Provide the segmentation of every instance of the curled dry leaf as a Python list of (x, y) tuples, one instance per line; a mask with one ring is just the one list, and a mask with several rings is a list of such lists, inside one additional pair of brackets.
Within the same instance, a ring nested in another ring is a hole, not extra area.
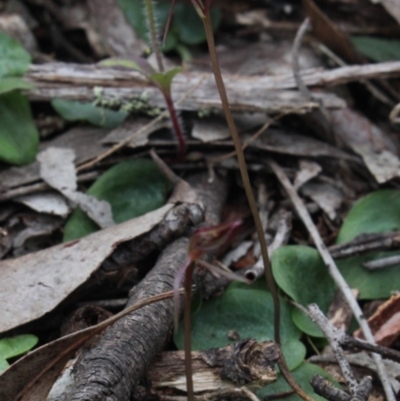
[(336, 140), (348, 147), (361, 156), (366, 166), (371, 173), (380, 184), (385, 182), (393, 178), (400, 176), (400, 160), (397, 154), (398, 150), (395, 144), (391, 140), (388, 134), (377, 126), (373, 124), (365, 117), (348, 108), (331, 111), (332, 126)]
[[(393, 296), (383, 304), (379, 306), (377, 310), (368, 320), (370, 326), (376, 342), (381, 345), (390, 347), (400, 336), (400, 294), (398, 294)], [(364, 338), (360, 330), (357, 330), (354, 334), (355, 337), (363, 339)]]
[(105, 228), (114, 224), (111, 207), (109, 203), (103, 200), (99, 200), (89, 195), (77, 191), (76, 172), (74, 163), (75, 157), (75, 153), (72, 149), (66, 148), (60, 148), (50, 147), (38, 155), (37, 159), (40, 163), (40, 176), (46, 183), (60, 192), (69, 200), (80, 207), (87, 215), (101, 227)]
[(166, 213), (172, 209), (173, 204), (167, 204), (161, 208), (142, 216), (97, 232), (82, 239), (53, 247), (15, 259), (8, 259), (0, 262), (0, 304), (4, 305), (0, 327), (0, 332), (4, 332), (36, 319), (52, 310), (80, 285), (84, 283), (90, 276), (113, 251), (118, 244), (132, 239), (147, 232), (162, 220)]

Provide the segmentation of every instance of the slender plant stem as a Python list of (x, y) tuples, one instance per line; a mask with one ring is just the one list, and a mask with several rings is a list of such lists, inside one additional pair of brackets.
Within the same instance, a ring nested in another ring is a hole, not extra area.
[[(209, 51), (211, 61), (215, 79), (217, 85), (228, 126), (231, 133), (237, 156), (241, 175), (246, 194), (259, 239), (262, 257), (265, 269), (265, 276), (274, 301), (274, 340), (281, 349), (280, 326), (280, 303), (277, 288), (273, 277), (271, 265), (267, 249), (264, 232), (249, 178), (242, 146), (232, 114), (230, 110), (229, 102), (226, 91), (221, 72), (216, 51), (212, 26), (210, 13), (209, 0), (208, 6), (205, 10), (203, 20)], [(290, 385), (300, 397), (307, 401), (314, 401), (311, 397), (306, 394), (296, 382), (292, 376), (281, 351), (278, 363), (282, 374)]]
[(187, 269), (185, 275), (184, 283), (185, 295), (184, 320), (184, 341), (185, 363), (186, 384), (187, 388), (187, 395), (188, 401), (194, 401), (194, 395), (193, 374), (192, 369), (191, 346), (191, 301), (192, 283), (193, 269), (194, 263), (191, 263)]
[(178, 140), (178, 148), (179, 146), (178, 155), (178, 160), (183, 160), (185, 155), (186, 145), (183, 134), (182, 129), (177, 112), (170, 92), (166, 93), (163, 92), (164, 97), (169, 113), (173, 128), (173, 129)]
[(152, 49), (155, 54), (159, 71), (160, 72), (164, 72), (164, 67), (161, 53), (158, 41), (157, 34), (154, 9), (152, 0), (145, 0), (147, 20), (150, 34)]
[(272, 293), (274, 301), (274, 310), (275, 342), (280, 345), (280, 303), (274, 279), (273, 279), (271, 266), (266, 245), (264, 232), (259, 215), (257, 206), (252, 189), (247, 168), (242, 146), (232, 114), (230, 110), (229, 102), (222, 77), (217, 56), (215, 49), (215, 45), (210, 16), (209, 12), (207, 12), (203, 21), (205, 28), (211, 61), (217, 86), (219, 91), (228, 126), (230, 130), (239, 164), (240, 171), (244, 187), (256, 228), (259, 239), (263, 261), (265, 266), (265, 272), (267, 281)]

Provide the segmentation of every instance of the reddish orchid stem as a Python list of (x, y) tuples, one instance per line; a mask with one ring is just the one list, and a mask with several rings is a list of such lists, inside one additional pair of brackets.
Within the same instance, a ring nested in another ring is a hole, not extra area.
[(173, 100), (170, 93), (163, 92), (164, 97), (170, 116), (171, 121), (172, 123), (173, 129), (178, 140), (178, 160), (183, 160), (185, 155), (186, 149), (186, 144), (184, 138), (183, 132), (181, 126), (176, 110)]
[(184, 340), (185, 362), (186, 381), (188, 401), (194, 401), (194, 394), (193, 373), (192, 368), (191, 345), (191, 303), (192, 281), (193, 271), (194, 267), (194, 263), (191, 263), (188, 267), (186, 271), (184, 282), (185, 296), (184, 321)]
[[(234, 144), (242, 178), (246, 194), (258, 234), (265, 270), (265, 274), (274, 302), (274, 323), (275, 341), (281, 349), (280, 324), (280, 303), (277, 289), (273, 275), (266, 244), (265, 237), (251, 185), (242, 146), (232, 114), (230, 109), (228, 97), (220, 68), (214, 40), (210, 11), (211, 0), (206, 0), (205, 14), (201, 17), (203, 22), (208, 44), (210, 57), (216, 83), (218, 89), (228, 125), (231, 133)], [(288, 383), (304, 401), (314, 401), (297, 383), (291, 374), (281, 350), (278, 364), (282, 374)]]

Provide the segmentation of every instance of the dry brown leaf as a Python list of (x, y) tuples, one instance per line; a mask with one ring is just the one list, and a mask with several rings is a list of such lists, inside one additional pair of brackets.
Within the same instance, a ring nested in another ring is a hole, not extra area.
[(347, 62), (355, 64), (359, 63), (363, 63), (363, 60), (349, 39), (347, 35), (326, 16), (312, 0), (303, 0), (303, 5), (306, 15), (310, 18), (314, 32), (318, 39)]
[[(393, 296), (383, 304), (379, 306), (375, 313), (367, 320), (370, 326), (376, 342), (381, 345), (385, 346), (389, 346), (395, 342), (400, 336), (400, 294), (398, 294)], [(353, 335), (358, 338), (363, 338), (361, 331), (357, 330)]]
[(74, 163), (75, 157), (74, 149), (66, 148), (49, 147), (36, 156), (40, 164), (40, 176), (47, 184), (61, 193), (75, 205), (79, 206), (88, 216), (102, 228), (106, 228), (115, 224), (113, 218), (111, 206), (107, 201), (97, 199), (90, 195), (82, 193), (77, 191), (77, 177)]
[(385, 182), (393, 178), (400, 176), (400, 159), (398, 156), (398, 150), (386, 132), (370, 122), (366, 117), (348, 108), (344, 109), (331, 111), (332, 127), (336, 140), (340, 143), (344, 144), (356, 153), (361, 156), (366, 166), (371, 173), (380, 184)]
[(61, 338), (43, 346), (29, 353), (8, 368), (5, 372), (0, 375), (0, 400), (15, 401), (44, 401), (56, 378), (67, 362), (80, 347), (91, 338), (122, 317), (144, 306), (173, 296), (173, 291), (161, 294), (142, 300), (110, 318), (96, 325)]
[(36, 319), (51, 311), (59, 304), (73, 291), (87, 280), (91, 275), (112, 252), (118, 244), (132, 239), (147, 232), (160, 222), (173, 205), (171, 203), (145, 215), (94, 233), (81, 239), (53, 247), (15, 259), (8, 259), (0, 262), (0, 304), (4, 305), (0, 325), (0, 332), (4, 332)]

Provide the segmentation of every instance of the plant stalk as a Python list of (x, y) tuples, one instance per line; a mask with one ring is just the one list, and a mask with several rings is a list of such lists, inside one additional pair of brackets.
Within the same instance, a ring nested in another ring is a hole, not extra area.
[(186, 145), (183, 134), (182, 129), (176, 109), (170, 92), (165, 94), (163, 90), (164, 98), (168, 109), (173, 128), (173, 129), (178, 140), (178, 160), (183, 160), (185, 155), (186, 149)]
[(185, 274), (184, 284), (185, 296), (184, 319), (184, 341), (185, 363), (186, 384), (187, 388), (187, 395), (188, 401), (194, 401), (194, 394), (193, 375), (192, 368), (191, 345), (191, 303), (192, 281), (194, 263), (192, 262), (188, 267)]
[(155, 20), (155, 15), (154, 8), (152, 0), (145, 0), (146, 11), (147, 19), (150, 35), (152, 49), (155, 54), (159, 71), (159, 72), (163, 72), (164, 68), (161, 51), (159, 45)]
[[(257, 206), (252, 189), (240, 138), (230, 109), (229, 102), (222, 76), (216, 51), (210, 13), (210, 5), (211, 1), (207, 1), (204, 16), (201, 17), (204, 25), (214, 77), (217, 85), (228, 126), (230, 130), (234, 144), (239, 165), (241, 176), (258, 236), (265, 272), (265, 276), (273, 298), (274, 304), (274, 339), (277, 345), (281, 348), (280, 328), (280, 303), (277, 288), (273, 277), (271, 264), (268, 254), (263, 227), (259, 215)], [(290, 385), (303, 400), (310, 401), (315, 401), (304, 392), (291, 375), (285, 359), (280, 348), (280, 355), (278, 363), (282, 374)]]

